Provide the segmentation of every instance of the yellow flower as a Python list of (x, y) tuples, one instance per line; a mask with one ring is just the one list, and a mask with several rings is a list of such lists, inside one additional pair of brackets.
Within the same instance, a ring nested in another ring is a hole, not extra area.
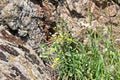
[(50, 51), (53, 52), (56, 50), (54, 48), (50, 48)]
[(55, 67), (58, 63), (56, 62), (60, 60), (60, 58), (55, 58), (53, 64), (51, 66), (52, 68), (56, 68)]
[(62, 39), (63, 37), (63, 35), (59, 35), (58, 38)]
[(67, 38), (68, 41), (72, 41), (72, 38)]
[(55, 61), (57, 61), (61, 58), (55, 58)]
[(54, 68), (56, 64), (54, 63), (50, 66), (53, 68)]

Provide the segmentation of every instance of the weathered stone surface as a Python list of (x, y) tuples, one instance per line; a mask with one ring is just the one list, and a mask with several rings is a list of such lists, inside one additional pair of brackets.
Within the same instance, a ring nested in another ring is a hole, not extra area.
[(10, 32), (4, 29), (0, 29), (0, 80), (51, 80), (49, 76), (49, 73), (48, 75), (46, 70), (45, 72), (45, 67), (42, 61), (36, 54), (34, 50), (27, 44), (22, 41), (18, 38), (9, 33)]
[(71, 10), (69, 11), (75, 11), (80, 14), (84, 16), (87, 16), (87, 10), (86, 10), (88, 7), (88, 1), (90, 0), (66, 0), (68, 8)]
[[(58, 1), (54, 0), (45, 0), (41, 1), (35, 0), (20, 0), (22, 1), (10, 0), (8, 3), (7, 0), (6, 1), (6, 5), (1, 7), (1, 15), (0, 15), (2, 20), (0, 21), (4, 21), (11, 30), (11, 34), (14, 30), (15, 31), (14, 35), (15, 35), (20, 37), (30, 45), (33, 49), (38, 50), (38, 53), (39, 53), (38, 47), (39, 48), (40, 43), (48, 41), (50, 41), (50, 33), (54, 34), (54, 32), (53, 27), (56, 26), (56, 22), (58, 21), (60, 17), (65, 19), (68, 24), (70, 30), (72, 30), (72, 28), (79, 26), (86, 26), (81, 24), (86, 24), (87, 28), (89, 26), (90, 28), (90, 24), (88, 26), (88, 23), (92, 23), (95, 21), (98, 21), (98, 23), (103, 24), (105, 24), (109, 22), (113, 25), (117, 24), (118, 25), (120, 24), (119, 21), (119, 9), (120, 7), (118, 3), (114, 0), (113, 1), (109, 0), (108, 1), (104, 0), (98, 1), (100, 0), (62, 0)], [(93, 27), (99, 25), (96, 25), (92, 24)], [(90, 16), (92, 17), (90, 21)], [(89, 22), (92, 21), (94, 21), (93, 22)], [(116, 20), (117, 18), (117, 22)]]
[(100, 22), (98, 23), (104, 24), (102, 23), (106, 23), (110, 21), (110, 20), (111, 19), (106, 16), (100, 16), (98, 20)]
[[(40, 17), (42, 17), (42, 15), (37, 15), (37, 9), (33, 7), (33, 3), (28, 0), (24, 0), (18, 1), (14, 0), (10, 0), (7, 4), (6, 2), (6, 6), (2, 8), (1, 13), (1, 21), (5, 21), (1, 24), (7, 25), (11, 32), (12, 33), (15, 35), (20, 37), (25, 41), (31, 46), (35, 49), (35, 48), (39, 48), (37, 47), (41, 44), (39, 43), (44, 39), (43, 35), (44, 37), (44, 33), (40, 32), (42, 31), (42, 27), (40, 26), (39, 21), (38, 23)], [(29, 36), (29, 41), (28, 39)]]
[[(105, 36), (107, 35), (107, 31), (106, 26), (107, 26), (111, 25), (114, 29), (115, 30), (119, 30), (120, 22), (120, 4), (119, 0), (19, 0), (1, 0), (0, 3), (0, 30), (4, 29), (3, 28), (2, 25), (3, 27), (8, 29), (7, 33), (6, 35), (6, 31), (1, 31), (1, 35), (0, 40), (2, 41), (6, 40), (8, 42), (3, 44), (4, 43), (0, 43), (0, 47), (1, 51), (0, 59), (2, 62), (6, 62), (5, 65), (9, 66), (10, 63), (11, 68), (5, 67), (7, 68), (4, 68), (2, 63), (2, 68), (7, 70), (12, 68), (14, 73), (9, 74), (0, 73), (1, 75), (6, 76), (10, 79), (12, 79), (11, 76), (19, 80), (17, 75), (21, 75), (21, 79), (26, 80), (30, 78), (28, 73), (27, 72), (23, 73), (21, 71), (23, 70), (19, 69), (17, 61), (22, 61), (22, 60), (26, 62), (30, 65), (32, 66), (36, 65), (40, 65), (41, 61), (36, 59), (39, 57), (33, 55), (31, 52), (25, 45), (26, 43), (29, 45), (39, 54), (42, 52), (39, 48), (40, 44), (44, 42), (49, 42), (50, 40), (51, 35), (55, 33), (53, 29), (53, 27), (57, 25), (56, 23), (58, 23), (61, 18), (64, 19), (67, 24), (68, 28), (72, 33), (72, 37), (77, 37), (85, 43), (88, 41), (86, 37), (86, 36), (91, 28), (92, 29), (96, 32), (98, 28), (103, 29), (103, 35)], [(118, 32), (120, 31), (113, 31), (116, 33), (112, 36), (117, 40), (120, 38), (115, 34), (119, 35)], [(37, 69), (40, 73), (44, 73), (45, 72), (41, 72), (41, 67), (34, 69), (36, 70)], [(22, 39), (23, 41), (17, 38), (14, 37), (16, 36)], [(11, 63), (11, 61), (13, 61), (16, 60), (16, 63)], [(0, 79), (5, 80), (5, 76)], [(23, 66), (19, 66), (23, 69)], [(28, 66), (26, 67), (30, 68), (32, 67)], [(19, 56), (22, 54), (23, 57)], [(28, 76), (26, 78), (25, 74), (26, 75)], [(9, 55), (11, 56), (13, 57), (9, 57)], [(28, 53), (30, 53), (32, 54), (28, 54)], [(28, 68), (26, 71), (28, 70), (29, 72)], [(34, 74), (39, 74), (37, 73), (36, 73)], [(11, 34), (8, 33), (10, 32)]]
[[(109, 23), (110, 25), (118, 27), (120, 19), (120, 13), (119, 15), (120, 10), (119, 12), (120, 7), (118, 3), (117, 5), (116, 2), (111, 0), (105, 1), (107, 0), (66, 0), (67, 6), (68, 7), (64, 6), (61, 6), (57, 8), (60, 12), (60, 17), (64, 18), (68, 24), (68, 26), (71, 28), (69, 29), (74, 31), (73, 35), (77, 36), (79, 33), (79, 36), (83, 36), (81, 35), (80, 35), (82, 31), (81, 32), (81, 28), (86, 27), (90, 27), (94, 29), (94, 28), (97, 29), (98, 27), (105, 28), (104, 24), (108, 24)], [(79, 27), (77, 26), (81, 27), (80, 29), (76, 27)], [(91, 24), (88, 23), (93, 23)], [(97, 23), (94, 23), (95, 22)], [(99, 25), (100, 24), (102, 25)]]
[(54, 33), (54, 29), (53, 31), (52, 27), (55, 26), (55, 22), (54, 22), (55, 20), (53, 16), (54, 15), (53, 13), (55, 9), (53, 5), (51, 4), (53, 3), (49, 3), (43, 0), (42, 4), (38, 1), (36, 0), (36, 3), (35, 1), (31, 2), (33, 0), (23, 0), (19, 1), (13, 0), (9, 0), (9, 2), (6, 2), (6, 6), (2, 7), (0, 13), (1, 11), (0, 19), (2, 20), (0, 20), (2, 24), (7, 25), (11, 32), (12, 33), (17, 36), (22, 38), (25, 41), (31, 46), (32, 46), (33, 49), (38, 49), (41, 42), (45, 42), (45, 41), (49, 40), (50, 35), (50, 31), (52, 33)]

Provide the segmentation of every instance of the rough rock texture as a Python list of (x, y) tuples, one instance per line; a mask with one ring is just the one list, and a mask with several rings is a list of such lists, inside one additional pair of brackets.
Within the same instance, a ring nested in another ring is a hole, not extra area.
[[(119, 18), (120, 20), (120, 14), (119, 17), (117, 16), (119, 13), (120, 7), (118, 3), (117, 5), (114, 1), (114, 0), (113, 1), (111, 0), (105, 1), (107, 0), (99, 0), (101, 1), (97, 0), (66, 0), (67, 5), (69, 12), (72, 11), (75, 13), (73, 14), (71, 15), (74, 15), (75, 14), (76, 17), (74, 18), (77, 18), (77, 21), (74, 22), (78, 22), (80, 20), (78, 19), (84, 18), (84, 21), (85, 19), (88, 23), (89, 21), (88, 16), (91, 15), (92, 17), (91, 21), (92, 20), (93, 21), (97, 20), (98, 22), (104, 24), (102, 23), (107, 23), (111, 21), (112, 24), (114, 20), (111, 20), (111, 18)], [(76, 14), (77, 14), (81, 17), (78, 17)], [(67, 20), (69, 20), (68, 18)], [(117, 21), (119, 21), (118, 19)], [(120, 25), (119, 23), (118, 25)], [(62, 12), (61, 13), (62, 15)]]
[[(72, 33), (73, 37), (77, 37), (81, 39), (84, 43), (85, 38), (86, 40), (86, 35), (88, 34), (90, 33), (88, 33), (90, 29), (93, 29), (96, 33), (98, 28), (99, 29), (103, 32), (103, 37), (104, 35), (107, 39), (106, 35), (108, 36), (107, 30), (108, 31), (107, 27), (109, 26), (114, 28), (115, 29), (114, 31), (119, 29), (120, 23), (120, 7), (119, 3), (117, 3), (113, 0), (106, 0), (108, 1), (104, 0), (67, 0), (61, 4), (66, 4), (64, 5), (58, 5), (57, 9), (59, 13), (59, 17), (63, 18), (68, 24), (67, 24), (69, 28), (69, 29)], [(119, 37), (115, 38), (113, 39), (120, 39), (120, 37), (118, 38)], [(112, 33), (115, 35), (117, 34)]]
[[(30, 55), (34, 53), (36, 56), (36, 53), (40, 55), (41, 51), (39, 48), (40, 44), (46, 42), (50, 42), (51, 40), (51, 35), (55, 33), (53, 29), (57, 24), (60, 20), (61, 18), (65, 20), (67, 23), (68, 29), (72, 32), (72, 36), (75, 37), (80, 38), (80, 40), (84, 42), (87, 40), (86, 35), (90, 33), (88, 33), (90, 29), (93, 29), (97, 33), (97, 29), (101, 29), (104, 37), (105, 36), (109, 33), (107, 33), (108, 29), (107, 28), (108, 26), (112, 27), (113, 32), (113, 38), (115, 42), (119, 47), (120, 43), (120, 38), (119, 33), (120, 27), (120, 0), (0, 0), (0, 28), (5, 28), (5, 30), (0, 29), (1, 31), (0, 36), (1, 53), (0, 58), (2, 62), (0, 62), (3, 70), (1, 69), (2, 73), (0, 73), (3, 77), (4, 80), (4, 77), (10, 78), (10, 80), (14, 77), (18, 80), (17, 78), (23, 76), (27, 78), (28, 79), (32, 79), (30, 75), (39, 74), (36, 71), (38, 64), (40, 65), (41, 61), (39, 58), (40, 62), (40, 64), (36, 59), (35, 62), (34, 62), (34, 58), (37, 59), (33, 56)], [(28, 49), (29, 51), (28, 47), (21, 45), (22, 44), (26, 44), (30, 45), (35, 52), (31, 53), (32, 52), (26, 52), (26, 49), (22, 48), (24, 47)], [(28, 70), (24, 73), (22, 73), (22, 70), (24, 70), (24, 63), (25, 61), (25, 67), (27, 63), (28, 64), (30, 65)], [(10, 32), (10, 33), (14, 36), (10, 37), (8, 35), (2, 36), (2, 32), (6, 32), (6, 28), (8, 33)], [(31, 73), (30, 69), (35, 69), (36, 73), (32, 74), (29, 73)], [(38, 76), (39, 75), (35, 75), (35, 80), (37, 80)], [(15, 36), (19, 37), (20, 39), (15, 39), (14, 40)], [(6, 72), (11, 73), (11, 72), (14, 74), (7, 74), (3, 72)], [(40, 70), (43, 67), (39, 66), (41, 68), (37, 69)], [(17, 62), (12, 62), (10, 61), (15, 61), (14, 60)], [(24, 61), (24, 62), (20, 62), (20, 61)], [(31, 64), (33, 63), (37, 63), (35, 64)], [(2, 71), (5, 70), (6, 68), (6, 71)], [(19, 63), (17, 63), (18, 60)], [(6, 67), (2, 67), (4, 66), (6, 66)], [(17, 67), (20, 66), (20, 68)], [(25, 43), (22, 42), (24, 41)]]
[[(50, 80), (50, 79), (46, 71), (45, 72), (45, 67), (41, 59), (37, 56), (35, 52), (29, 45), (25, 43), (20, 39), (10, 34), (9, 31), (8, 31), (4, 29), (0, 29), (0, 80)], [(2, 28), (1, 26), (0, 28)]]
[[(16, 35), (22, 38), (25, 38), (24, 41), (25, 39), (28, 43), (29, 44), (34, 48), (36, 48), (36, 44), (38, 48), (38, 44), (39, 45), (41, 41), (40, 38), (42, 34), (41, 34), (37, 19), (36, 17), (37, 17), (36, 9), (32, 8), (32, 3), (27, 0), (15, 1), (17, 0), (10, 0), (9, 4), (8, 2), (7, 5), (2, 9), (1, 14), (1, 19), (5, 22), (2, 24), (6, 24), (11, 31), (12, 32), (17, 32), (13, 34)], [(27, 39), (29, 36), (29, 40), (27, 41)], [(34, 16), (34, 20), (33, 18)]]
[[(60, 18), (64, 18), (68, 24), (69, 28), (73, 33), (74, 38), (75, 37), (80, 34), (81, 34), (82, 31), (78, 30), (81, 26), (83, 30), (83, 27), (90, 27), (94, 28), (103, 27), (104, 29), (103, 25), (107, 25), (108, 25), (108, 23), (113, 26), (120, 26), (120, 8), (119, 1), (115, 0), (107, 0), (109, 1), (103, 0), (99, 1), (99, 0), (60, 0), (39, 0), (23, 0), (19, 1), (13, 0), (3, 0), (5, 1), (1, 1), (1, 12), (0, 19), (3, 23), (7, 25), (11, 32), (17, 32), (12, 34), (20, 37), (30, 45), (35, 51), (36, 49), (38, 54), (39, 52), (40, 54), (39, 45), (44, 42), (50, 41), (50, 36), (55, 33), (53, 29), (53, 28), (59, 20)], [(102, 25), (98, 25), (101, 24), (103, 24)], [(91, 22), (91, 26), (90, 24)]]
[[(50, 37), (50, 33), (54, 34), (54, 31), (52, 27), (55, 26), (55, 21), (52, 16), (53, 13), (52, 13), (55, 8), (52, 6), (51, 8), (50, 5), (52, 4), (48, 5), (49, 3), (45, 1), (41, 4), (42, 3), (36, 0), (23, 0), (19, 1), (13, 0), (6, 0), (3, 2), (4, 1), (0, 1), (1, 3), (0, 22), (2, 25), (6, 25), (9, 29), (12, 34), (16, 36), (21, 37), (21, 39), (25, 41), (31, 46), (32, 46), (33, 49), (37, 50), (39, 47), (40, 43), (49, 41)], [(39, 54), (39, 51), (38, 52)]]

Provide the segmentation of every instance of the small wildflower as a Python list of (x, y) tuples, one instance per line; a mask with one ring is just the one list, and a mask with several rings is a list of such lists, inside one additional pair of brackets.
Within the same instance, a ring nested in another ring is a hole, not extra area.
[(59, 35), (58, 38), (63, 38), (63, 35)]
[(51, 66), (53, 69), (58, 63), (56, 62), (60, 60), (60, 58), (56, 58), (55, 57), (54, 62)]
[(56, 64), (54, 63), (50, 66), (53, 68), (54, 68)]
[(61, 58), (55, 58), (55, 61), (57, 61)]
[(58, 28), (56, 27), (52, 28), (55, 30)]
[(56, 50), (54, 48), (50, 48), (50, 51), (53, 52)]
[(68, 41), (72, 41), (72, 38), (67, 38)]

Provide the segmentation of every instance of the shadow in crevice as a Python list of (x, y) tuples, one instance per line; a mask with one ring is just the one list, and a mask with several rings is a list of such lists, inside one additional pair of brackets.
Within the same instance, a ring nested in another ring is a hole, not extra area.
[(8, 27), (8, 30), (12, 35), (17, 36), (18, 36), (18, 29), (16, 30), (12, 30), (12, 29)]
[(73, 18), (77, 17), (75, 18), (86, 18), (81, 14), (79, 13), (74, 10), (73, 10), (69, 12), (71, 13), (70, 14)]
[(12, 30), (12, 29), (8, 27), (8, 30), (13, 36), (17, 36), (18, 37), (25, 42), (27, 42), (29, 38), (29, 37), (28, 33), (27, 35), (23, 37), (24, 36), (19, 36), (18, 32), (18, 28), (17, 30)]
[(119, 0), (113, 0), (114, 2), (120, 6), (120, 4)]
[(106, 1), (100, 1), (92, 0), (95, 4), (97, 6), (100, 8), (104, 9), (105, 8), (113, 4), (111, 0), (106, 0), (108, 1), (104, 0)]
[(52, 2), (53, 6), (54, 4), (57, 9), (58, 3), (59, 5), (58, 1), (54, 0), (49, 0), (51, 4)]
[(35, 4), (39, 5), (39, 6), (43, 7), (42, 0), (29, 0)]
[(53, 4), (54, 5), (55, 5), (56, 9), (58, 5), (63, 5), (65, 1), (66, 0), (49, 0), (49, 2)]

